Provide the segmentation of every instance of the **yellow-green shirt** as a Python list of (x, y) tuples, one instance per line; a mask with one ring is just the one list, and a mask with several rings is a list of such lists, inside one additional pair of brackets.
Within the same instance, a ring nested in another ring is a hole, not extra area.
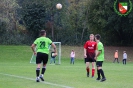
[(52, 42), (49, 38), (45, 37), (41, 37), (37, 38), (34, 42), (35, 46), (36, 44), (37, 52), (39, 52), (49, 54), (49, 46)]
[(104, 61), (104, 47), (102, 43), (100, 41), (97, 45), (98, 52), (99, 51), (100, 51), (102, 52), (98, 55), (97, 60), (98, 61)]

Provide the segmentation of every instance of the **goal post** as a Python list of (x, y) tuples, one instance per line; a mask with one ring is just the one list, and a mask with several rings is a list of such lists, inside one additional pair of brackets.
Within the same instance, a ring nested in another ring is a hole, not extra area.
[[(56, 45), (57, 55), (55, 59), (56, 59), (56, 64), (59, 64), (60, 66), (61, 62), (61, 42), (52, 42)], [(33, 52), (31, 59), (30, 58), (30, 63), (34, 63), (35, 65), (36, 61), (36, 57)], [(52, 48), (50, 44), (49, 49), (49, 61), (51, 58), (51, 54)], [(36, 50), (36, 49), (35, 48), (35, 50)]]
[[(55, 64), (61, 64), (61, 42), (53, 42), (56, 46), (57, 56), (55, 58)], [(49, 51), (50, 49), (49, 53), (50, 51), (49, 55), (50, 53), (49, 57), (51, 60), (51, 51), (53, 51), (53, 49), (50, 44)]]

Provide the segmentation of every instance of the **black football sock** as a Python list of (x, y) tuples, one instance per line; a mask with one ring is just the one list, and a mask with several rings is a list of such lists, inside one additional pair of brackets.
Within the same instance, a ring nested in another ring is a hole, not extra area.
[(99, 79), (100, 77), (100, 70), (97, 70), (97, 73)]
[(105, 78), (104, 73), (102, 69), (100, 69), (100, 72), (102, 76), (102, 78)]
[(40, 68), (37, 68), (36, 71), (36, 76), (39, 77), (40, 72)]
[(44, 68), (43, 66), (41, 74), (44, 75), (44, 74), (46, 70), (45, 66)]

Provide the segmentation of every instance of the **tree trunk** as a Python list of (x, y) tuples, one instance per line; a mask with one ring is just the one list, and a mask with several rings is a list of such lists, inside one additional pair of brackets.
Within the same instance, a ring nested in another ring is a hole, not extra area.
[(54, 19), (52, 14), (51, 17), (51, 25), (52, 37), (53, 42), (54, 40)]
[(81, 39), (81, 45), (83, 41), (83, 38), (85, 29), (84, 27), (82, 32)]
[(52, 36), (52, 40), (54, 40), (54, 33), (53, 22), (51, 24)]

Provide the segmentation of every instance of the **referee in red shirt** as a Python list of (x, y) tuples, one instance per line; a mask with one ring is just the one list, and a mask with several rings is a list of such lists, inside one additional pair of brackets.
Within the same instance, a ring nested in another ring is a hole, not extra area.
[(95, 58), (96, 48), (97, 48), (97, 44), (94, 40), (94, 35), (92, 34), (90, 34), (90, 40), (87, 41), (84, 45), (84, 56), (86, 65), (87, 77), (89, 77), (90, 67), (89, 69), (89, 64), (92, 63), (92, 79), (94, 77), (95, 71), (95, 62), (96, 62), (94, 58)]

